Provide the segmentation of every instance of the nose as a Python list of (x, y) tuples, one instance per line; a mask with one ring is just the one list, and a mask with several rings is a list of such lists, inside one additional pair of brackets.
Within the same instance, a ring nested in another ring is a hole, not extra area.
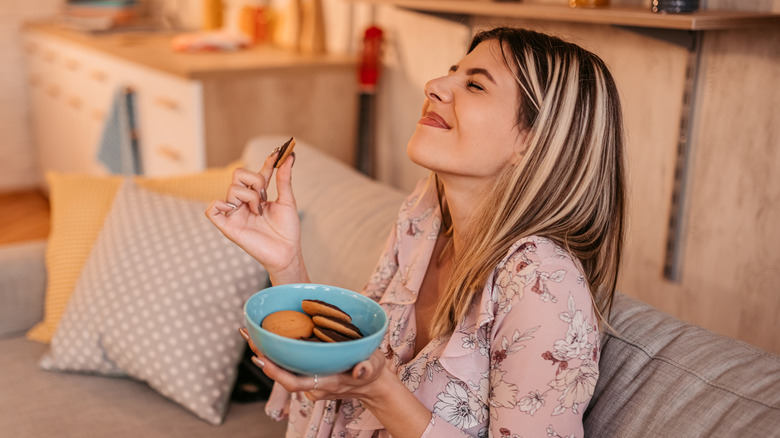
[(447, 82), (447, 76), (429, 80), (426, 84), (424, 89), (425, 95), (427, 98), (433, 101), (445, 102), (446, 103), (451, 101), (452, 95), (451, 90)]

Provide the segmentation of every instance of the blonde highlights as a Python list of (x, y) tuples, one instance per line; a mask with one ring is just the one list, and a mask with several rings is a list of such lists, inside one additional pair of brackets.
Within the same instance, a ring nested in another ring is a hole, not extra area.
[[(462, 245), (454, 262), (453, 272), (440, 300), (430, 328), (433, 337), (450, 333), (463, 318), (497, 266), (518, 239), (535, 235), (553, 240), (581, 263), (600, 322), (605, 323), (610, 310), (618, 275), (624, 232), (625, 198), (624, 142), (620, 102), (614, 80), (602, 60), (588, 51), (554, 37), (522, 29), (499, 28), (476, 34), (468, 52), (485, 40), (498, 40), (506, 64), (515, 75), (520, 93), (517, 123), (525, 135), (524, 153), (519, 163), (505, 166), (496, 179), (495, 189), (478, 207), (478, 214), (462, 235)], [(446, 195), (440, 185), (440, 197)]]

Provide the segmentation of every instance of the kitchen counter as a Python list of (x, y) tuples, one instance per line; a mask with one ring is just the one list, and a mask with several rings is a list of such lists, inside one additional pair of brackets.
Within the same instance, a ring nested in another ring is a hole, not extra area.
[(312, 68), (341, 68), (354, 65), (355, 60), (354, 56), (339, 54), (307, 55), (293, 52), (269, 45), (260, 45), (241, 50), (222, 52), (178, 52), (171, 49), (171, 41), (178, 34), (170, 31), (99, 33), (91, 33), (68, 29), (51, 23), (31, 23), (26, 25), (26, 29), (40, 32), (75, 43), (107, 55), (119, 58), (160, 71), (191, 79), (213, 78), (219, 76), (252, 75), (261, 72), (275, 72), (303, 67)]

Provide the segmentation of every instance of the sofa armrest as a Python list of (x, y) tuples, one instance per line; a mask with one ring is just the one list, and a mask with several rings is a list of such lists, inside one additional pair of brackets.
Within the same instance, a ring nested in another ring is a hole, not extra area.
[(664, 313), (643, 302), (617, 292), (609, 324), (616, 330), (606, 336), (599, 365), (600, 376), (584, 419), (586, 436), (611, 437), (664, 437), (668, 436), (713, 437), (774, 436), (780, 428), (780, 357), (737, 340), (719, 335)]
[(42, 319), (46, 284), (45, 255), (46, 243), (43, 239), (29, 242), (0, 246), (0, 338), (27, 330)]

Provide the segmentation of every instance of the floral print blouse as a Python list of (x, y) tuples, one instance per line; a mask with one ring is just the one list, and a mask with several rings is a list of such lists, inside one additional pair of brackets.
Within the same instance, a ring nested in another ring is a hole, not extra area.
[[(441, 226), (441, 217), (435, 189), (423, 181), (403, 204), (378, 265), (363, 293), (379, 301), (389, 315), (389, 327), (381, 347), (398, 377), (433, 414), (423, 437), (583, 437), (582, 415), (590, 400), (598, 377), (599, 331), (588, 287), (579, 262), (550, 240), (533, 236), (518, 240), (494, 270), (475, 305), (451, 335), (433, 340), (414, 357), (416, 333), (415, 302)], [(287, 437), (375, 437), (389, 436), (377, 419), (355, 399), (310, 402), (302, 393), (289, 394), (277, 384), (266, 406), (267, 415), (279, 420), (288, 418)]]

